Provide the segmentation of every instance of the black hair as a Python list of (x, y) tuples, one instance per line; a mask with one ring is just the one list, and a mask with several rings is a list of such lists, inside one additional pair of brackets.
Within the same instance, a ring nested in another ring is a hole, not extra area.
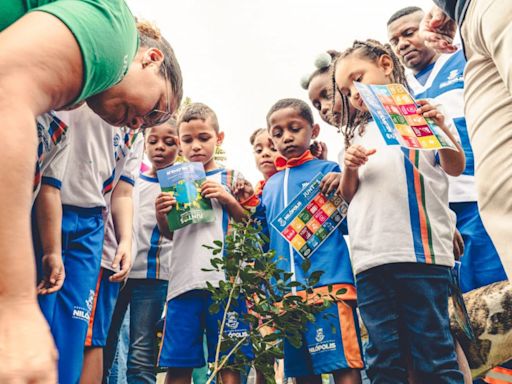
[(344, 136), (345, 142), (345, 147), (348, 148), (354, 136), (355, 129), (359, 128), (360, 135), (364, 132), (364, 127), (369, 120), (371, 116), (368, 112), (362, 112), (358, 111), (354, 114), (350, 115), (350, 102), (347, 96), (340, 92), (336, 85), (335, 78), (335, 71), (337, 63), (342, 59), (347, 57), (353, 54), (357, 54), (362, 57), (374, 61), (378, 60), (383, 55), (388, 55), (392, 60), (393, 64), (392, 81), (396, 83), (400, 83), (409, 88), (406, 78), (404, 68), (395, 54), (389, 44), (383, 44), (376, 40), (369, 39), (364, 41), (354, 41), (353, 45), (340, 54), (336, 59), (333, 65), (332, 78), (333, 90), (333, 102), (334, 104), (336, 92), (340, 95), (342, 106), (340, 128)]
[(414, 6), (410, 6), (401, 9), (397, 11), (391, 16), (387, 22), (387, 26), (388, 26), (395, 21), (403, 17), (413, 13), (419, 12), (423, 12), (423, 11), (420, 7)]
[[(170, 119), (165, 122), (159, 125), (160, 126), (168, 126), (173, 129), (177, 134), (178, 131), (177, 122), (175, 118), (171, 117)], [(141, 132), (144, 138), (146, 139), (149, 131), (153, 128), (157, 127), (155, 126), (151, 127), (149, 127), (141, 130)]]
[(209, 120), (212, 126), (216, 133), (220, 132), (219, 131), (219, 126), (217, 117), (214, 111), (208, 106), (202, 103), (191, 103), (184, 107), (182, 111), (180, 111), (177, 124), (178, 130), (180, 125), (185, 122), (189, 122), (193, 120), (200, 120), (204, 121)]
[(267, 114), (266, 118), (267, 122), (267, 126), (270, 127), (270, 119), (271, 115), (277, 111), (287, 108), (292, 108), (304, 119), (312, 126), (314, 123), (313, 114), (311, 109), (307, 103), (299, 99), (291, 98), (286, 98), (278, 101), (272, 106)]

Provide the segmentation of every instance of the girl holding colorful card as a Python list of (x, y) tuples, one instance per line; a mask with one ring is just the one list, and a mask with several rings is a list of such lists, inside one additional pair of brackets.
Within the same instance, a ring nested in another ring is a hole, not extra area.
[(451, 383), (463, 383), (463, 375), (459, 370), (449, 326), (448, 301), (450, 282), (450, 269), (454, 263), (452, 239), (455, 225), (448, 208), (448, 182), (446, 174), (456, 176), (463, 171), (465, 164), (464, 153), (444, 123), (444, 117), (426, 101), (418, 102), (417, 116), (432, 119), (455, 145), (457, 149), (445, 148), (437, 150), (415, 150), (387, 144), (376, 123), (371, 120), (368, 110), (354, 82), (365, 84), (382, 84), (401, 83), (407, 87), (402, 67), (390, 48), (372, 40), (357, 41), (338, 57), (334, 65), (334, 79), (342, 100), (343, 111), (348, 111), (349, 104), (366, 115), (355, 123), (348, 113), (341, 113), (346, 119), (343, 131), (347, 145), (344, 157), (344, 170), (339, 191), (349, 203), (348, 220), (352, 260), (358, 292), (358, 306), (369, 335), (369, 345), (367, 349), (368, 375), (374, 383), (388, 382), (407, 383), (407, 366), (405, 353), (410, 353), (414, 367), (422, 382)]

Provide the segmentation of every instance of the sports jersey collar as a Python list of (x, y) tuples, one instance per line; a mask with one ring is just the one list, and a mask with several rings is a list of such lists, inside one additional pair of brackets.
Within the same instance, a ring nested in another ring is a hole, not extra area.
[(223, 168), (218, 168), (207, 172), (205, 172), (206, 176), (210, 176), (223, 171), (225, 169)]
[(142, 179), (149, 182), (158, 183), (158, 179), (157, 177), (153, 177), (143, 174), (141, 174), (140, 177)]
[(286, 157), (279, 156), (276, 158), (275, 163), (276, 169), (279, 171), (283, 170), (287, 168), (292, 168), (303, 164), (314, 159), (315, 158), (312, 154), (310, 150), (306, 150), (300, 157), (289, 159), (284, 158)]

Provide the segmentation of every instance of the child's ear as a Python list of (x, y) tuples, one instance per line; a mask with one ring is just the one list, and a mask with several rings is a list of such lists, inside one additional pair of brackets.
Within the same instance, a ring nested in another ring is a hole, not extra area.
[(312, 138), (313, 140), (317, 138), (319, 134), (320, 130), (320, 128), (319, 124), (313, 124), (312, 129)]
[(389, 55), (385, 54), (384, 54), (379, 57), (378, 62), (379, 67), (384, 71), (385, 75), (389, 77), (391, 80), (392, 76), (392, 73), (394, 68), (394, 64), (392, 59)]
[(221, 145), (223, 143), (224, 137), (224, 132), (218, 132), (217, 135), (217, 145)]

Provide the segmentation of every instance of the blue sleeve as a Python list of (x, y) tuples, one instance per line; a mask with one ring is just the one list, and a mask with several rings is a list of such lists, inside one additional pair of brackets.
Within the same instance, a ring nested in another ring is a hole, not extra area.
[(43, 176), (41, 182), (41, 184), (53, 186), (54, 188), (61, 189), (61, 181), (56, 178), (45, 176)]

